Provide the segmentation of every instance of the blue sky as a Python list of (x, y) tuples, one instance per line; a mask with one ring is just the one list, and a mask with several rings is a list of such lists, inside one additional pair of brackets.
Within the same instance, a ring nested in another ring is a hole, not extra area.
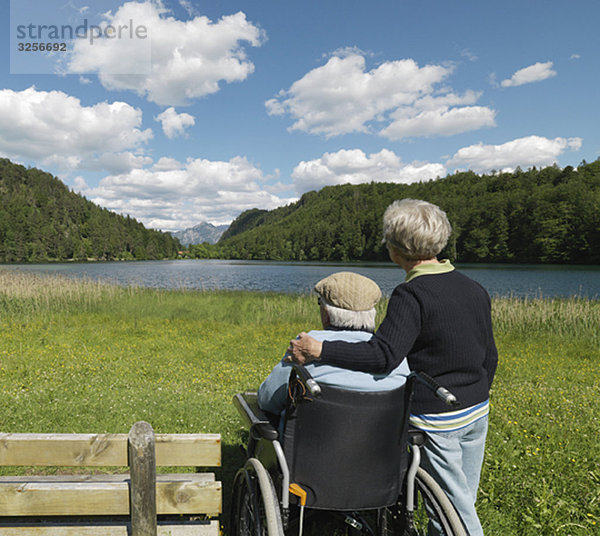
[[(102, 206), (135, 217), (150, 227), (176, 231), (203, 221), (227, 223), (248, 208), (271, 209), (297, 200), (304, 192), (335, 184), (381, 181), (405, 183), (431, 179), (465, 169), (481, 172), (557, 164), (574, 166), (600, 157), (600, 130), (597, 126), (600, 65), (600, 39), (595, 25), (600, 18), (600, 3), (594, 0), (427, 0), (413, 1), (151, 0), (130, 2), (113, 0), (2, 0), (1, 15), (5, 25), (0, 74), (0, 156), (52, 172), (73, 189)], [(51, 29), (76, 28), (87, 19), (88, 33), (69, 41), (50, 34)], [(66, 45), (67, 50), (52, 53), (17, 50), (40, 41)], [(132, 38), (125, 26), (145, 30)], [(94, 38), (92, 24), (102, 36)]]

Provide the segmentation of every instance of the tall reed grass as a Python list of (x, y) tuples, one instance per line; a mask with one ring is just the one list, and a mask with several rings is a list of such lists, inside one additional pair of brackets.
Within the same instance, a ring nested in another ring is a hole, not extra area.
[(105, 282), (89, 279), (73, 279), (58, 275), (46, 276), (9, 269), (0, 269), (0, 312), (11, 314), (21, 313), (32, 314), (48, 311), (62, 310), (77, 307), (87, 309), (98, 303), (116, 299), (123, 295), (125, 289)]
[(589, 338), (595, 343), (600, 342), (600, 301), (576, 297), (559, 299), (560, 298), (542, 298), (526, 299), (510, 297), (512, 298), (494, 298), (492, 310), (494, 329), (500, 332), (507, 332), (525, 334), (542, 333)]

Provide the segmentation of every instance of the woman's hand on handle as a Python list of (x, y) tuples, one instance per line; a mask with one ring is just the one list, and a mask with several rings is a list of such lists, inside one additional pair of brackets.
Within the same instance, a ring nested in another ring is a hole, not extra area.
[(287, 361), (294, 362), (301, 365), (305, 365), (320, 359), (322, 348), (322, 343), (316, 340), (304, 332), (299, 334), (297, 338), (291, 341), (288, 350), (288, 354)]

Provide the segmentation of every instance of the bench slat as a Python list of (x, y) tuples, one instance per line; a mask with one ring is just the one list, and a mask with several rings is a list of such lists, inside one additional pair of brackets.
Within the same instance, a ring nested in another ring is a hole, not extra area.
[[(52, 525), (48, 526), (24, 525), (19, 525), (15, 524), (14, 526), (0, 526), (0, 536), (22, 536), (26, 535), (33, 536), (129, 536), (128, 525), (75, 526), (67, 525)], [(158, 525), (158, 536), (219, 536), (219, 525), (218, 521), (211, 521), (210, 523), (201, 525), (192, 523), (187, 525)]]
[[(74, 475), (62, 477), (4, 477), (0, 479), (0, 513), (5, 516), (114, 515), (129, 515), (129, 475)], [(202, 472), (176, 475), (157, 475), (157, 514), (190, 514), (201, 513), (216, 517), (221, 511), (221, 482), (214, 482), (214, 474), (208, 477)]]
[(220, 434), (156, 434), (156, 462), (157, 466), (185, 466), (216, 467), (221, 465), (221, 438)]
[[(0, 433), (0, 466), (128, 466), (127, 439), (127, 434), (14, 434)], [(221, 434), (156, 434), (156, 466), (221, 466)]]
[[(4, 484), (19, 484), (35, 482), (43, 482), (47, 483), (54, 482), (60, 482), (64, 483), (75, 482), (79, 483), (92, 482), (130, 482), (129, 474), (73, 474), (71, 475), (35, 475), (13, 476), (0, 476), (0, 486)], [(157, 474), (157, 481), (186, 481), (192, 479), (195, 481), (210, 482), (215, 482), (215, 477), (214, 473), (181, 473), (175, 474), (172, 473), (168, 474)]]

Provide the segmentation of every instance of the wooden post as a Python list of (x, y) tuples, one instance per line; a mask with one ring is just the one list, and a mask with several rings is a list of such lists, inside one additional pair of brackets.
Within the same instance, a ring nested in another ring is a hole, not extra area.
[(156, 497), (156, 464), (154, 431), (149, 423), (141, 421), (134, 424), (129, 433), (129, 445), (128, 449), (131, 481), (130, 488), (130, 508), (132, 536), (157, 536)]

